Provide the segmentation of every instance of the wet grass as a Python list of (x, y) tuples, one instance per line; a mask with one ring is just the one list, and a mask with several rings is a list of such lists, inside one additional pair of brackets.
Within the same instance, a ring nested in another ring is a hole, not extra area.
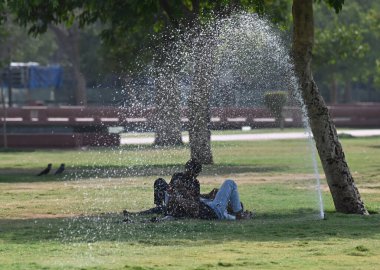
[[(373, 269), (380, 261), (379, 257), (380, 239), (378, 225), (380, 221), (380, 215), (374, 215), (369, 217), (341, 215), (329, 212), (327, 220), (310, 219), (310, 209), (301, 209), (297, 212), (262, 214), (252, 221), (232, 222), (219, 222), (184, 220), (162, 223), (151, 223), (141, 220), (131, 224), (121, 223), (119, 214), (106, 214), (94, 216), (81, 216), (74, 218), (0, 220), (1, 233), (0, 250), (2, 254), (0, 261), (0, 268), (5, 269), (222, 269), (227, 266), (233, 269), (275, 269), (279, 268), (296, 269), (329, 269), (354, 268), (359, 262), (361, 269)], [(19, 254), (23, 254), (21, 259)]]
[[(310, 169), (307, 143), (298, 141), (244, 142), (214, 143), (213, 147), (216, 165), (206, 167), (200, 179), (204, 182), (201, 189), (206, 192), (229, 176), (239, 181), (241, 197), (246, 208), (255, 210), (257, 216), (253, 220), (237, 222), (182, 220), (160, 223), (149, 223), (150, 216), (135, 218), (133, 223), (122, 223), (121, 209), (139, 210), (153, 206), (152, 184), (155, 177), (160, 176), (168, 177), (172, 172), (180, 170), (188, 157), (187, 146), (174, 149), (156, 149), (148, 146), (111, 149), (11, 151), (0, 153), (0, 269), (203, 269), (376, 269), (380, 262), (380, 195), (379, 174), (380, 138), (357, 139), (348, 137), (342, 141), (348, 161), (366, 205), (373, 214), (369, 216), (344, 215), (335, 213), (331, 197), (326, 189), (323, 193), (326, 213), (326, 220), (319, 219), (318, 204)], [(65, 175), (40, 177), (33, 176), (48, 162), (55, 164), (65, 163), (69, 166)]]

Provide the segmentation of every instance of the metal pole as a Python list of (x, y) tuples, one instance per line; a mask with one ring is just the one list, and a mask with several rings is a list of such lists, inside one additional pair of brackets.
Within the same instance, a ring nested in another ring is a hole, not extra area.
[(6, 149), (8, 147), (7, 140), (7, 120), (6, 122), (7, 116), (7, 110), (6, 106), (5, 101), (3, 90), (3, 86), (1, 82), (1, 96), (3, 111), (3, 147)]
[(8, 71), (8, 107), (12, 107), (12, 102), (13, 104), (12, 97), (12, 71), (11, 66), (9, 66)]

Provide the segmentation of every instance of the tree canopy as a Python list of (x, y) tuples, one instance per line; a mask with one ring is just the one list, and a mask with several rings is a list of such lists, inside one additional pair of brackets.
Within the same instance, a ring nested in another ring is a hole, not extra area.
[[(76, 21), (82, 27), (81, 36), (81, 45), (84, 49), (81, 55), (81, 65), (90, 86), (96, 86), (112, 73), (121, 75), (140, 68), (136, 56), (144, 63), (149, 63), (152, 57), (150, 49), (155, 41), (150, 38), (152, 34), (159, 32), (169, 25), (174, 26), (184, 22), (184, 18), (190, 18), (197, 11), (203, 21), (216, 12), (226, 14), (238, 6), (245, 10), (262, 14), (279, 26), (285, 32), (290, 31), (291, 21), (290, 0), (244, 0), (224, 1), (194, 0), (170, 1), (164, 0), (98, 1), (94, 0), (84, 1), (73, 0), (61, 1), (57, 0), (33, 1), (10, 0), (0, 2), (0, 18), (3, 23), (11, 20), (10, 12), (15, 20), (32, 35), (38, 35), (48, 30), (48, 24), (63, 24), (68, 27)], [(328, 98), (331, 86), (331, 75), (335, 74), (338, 89), (341, 93), (347, 78), (351, 78), (355, 99), (370, 100), (376, 90), (380, 85), (380, 53), (375, 49), (379, 41), (379, 3), (375, 1), (367, 2), (335, 0), (315, 0), (316, 42), (314, 49), (313, 68), (323, 94)], [(49, 38), (42, 35), (37, 39), (27, 38), (24, 30), (23, 40), (27, 40), (24, 47), (22, 39), (16, 43), (27, 50), (16, 52), (17, 46), (12, 46), (14, 55), (12, 59), (36, 59), (45, 64), (49, 59), (42, 60), (38, 49), (27, 49), (28, 46), (41, 46), (36, 43)], [(54, 41), (42, 51), (54, 53)], [(1, 34), (5, 39), (9, 27), (3, 25)], [(12, 40), (14, 37), (18, 30), (12, 30)], [(6, 51), (4, 42), (2, 52)]]

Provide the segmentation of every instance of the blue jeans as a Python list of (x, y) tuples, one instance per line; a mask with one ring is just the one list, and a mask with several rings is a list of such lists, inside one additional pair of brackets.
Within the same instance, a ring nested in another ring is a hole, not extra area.
[(222, 185), (213, 200), (206, 200), (202, 199), (202, 201), (212, 208), (217, 215), (219, 219), (236, 219), (235, 216), (231, 215), (227, 213), (227, 207), (229, 202), (231, 203), (232, 209), (235, 214), (243, 209), (242, 208), (236, 183), (230, 179), (226, 179)]

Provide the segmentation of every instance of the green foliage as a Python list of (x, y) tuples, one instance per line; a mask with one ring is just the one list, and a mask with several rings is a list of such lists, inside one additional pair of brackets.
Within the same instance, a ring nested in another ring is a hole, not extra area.
[(324, 0), (327, 4), (334, 8), (335, 12), (338, 13), (342, 10), (344, 3), (345, 0)]
[(337, 82), (338, 87), (346, 86), (352, 83), (356, 83), (366, 90), (375, 89), (380, 85), (378, 83), (380, 74), (377, 68), (377, 63), (380, 59), (380, 54), (377, 47), (380, 41), (380, 33), (379, 29), (380, 19), (379, 13), (380, 7), (380, 3), (376, 1), (372, 1), (364, 4), (360, 1), (350, 1), (344, 4), (344, 10), (337, 15), (332, 13), (323, 5), (315, 5), (315, 18), (316, 24), (314, 53), (313, 60), (313, 69), (315, 72), (315, 76), (320, 85), (322, 90), (329, 87), (332, 80)]
[(283, 30), (289, 30), (291, 26), (292, 15), (291, 12), (292, 0), (255, 0), (251, 6), (247, 5), (248, 9), (254, 12), (256, 12), (261, 16), (267, 18), (272, 22), (277, 25)]
[(11, 1), (7, 1), (9, 9), (12, 13), (16, 15), (16, 20), (20, 25), (25, 27), (29, 25), (29, 33), (36, 35), (47, 31), (48, 25), (50, 23), (58, 24), (65, 23), (69, 26), (75, 16), (75, 9), (81, 7), (77, 4), (81, 1), (76, 1), (72, 0), (66, 1), (51, 0), (45, 1), (28, 1), (15, 0)]
[(236, 1), (232, 0), (204, 1), (191, 1), (187, 0), (175, 1), (160, 1), (142, 0), (124, 1), (120, 0), (114, 1), (99, 1), (95, 0), (85, 1), (70, 0), (64, 1), (53, 0), (43, 1), (29, 1), (11, 0), (7, 2), (7, 7), (16, 17), (17, 22), (24, 27), (28, 28), (29, 33), (36, 35), (46, 32), (49, 24), (65, 24), (68, 28), (76, 20), (82, 28), (100, 22), (103, 26), (101, 36), (104, 41), (103, 50), (107, 52), (108, 65), (111, 70), (125, 71), (127, 69), (137, 69), (134, 65), (137, 54), (145, 62), (149, 61), (152, 57), (148, 50), (141, 52), (142, 48), (151, 47), (153, 41), (149, 38), (149, 34), (165, 31), (167, 27), (186, 27), (193, 24), (195, 20), (204, 21), (213, 16), (227, 16), (236, 10), (244, 9), (253, 12), (266, 12), (273, 21), (278, 22), (289, 21), (289, 1), (274, 1), (250, 0)]
[(53, 57), (57, 51), (57, 45), (51, 32), (37, 38), (28, 35), (26, 30), (13, 23), (9, 16), (9, 20), (4, 25), (0, 25), (0, 36), (2, 40), (0, 44), (0, 61), (2, 61), (3, 65), (8, 65), (9, 61), (18, 62), (38, 62), (43, 65), (52, 63)]
[[(84, 28), (88, 27), (97, 28), (96, 35), (100, 35), (103, 42), (95, 41), (94, 36), (85, 35), (87, 40), (93, 42), (95, 48), (90, 49), (85, 52), (86, 61), (82, 61), (86, 75), (94, 86), (97, 74), (115, 72), (119, 74), (125, 74), (127, 70), (137, 70), (141, 67), (135, 62), (138, 56), (143, 65), (151, 61), (153, 48), (158, 43), (150, 38), (150, 34), (163, 32), (168, 27), (176, 28), (186, 26), (194, 19), (198, 19), (202, 22), (206, 21), (213, 16), (228, 16), (235, 10), (245, 10), (249, 12), (257, 12), (279, 26), (282, 30), (289, 30), (291, 26), (291, 0), (245, 0), (191, 1), (187, 0), (175, 1), (154, 1), (148, 0), (118, 1), (99, 1), (95, 0), (83, 1), (72, 0), (62, 1), (55, 0), (39, 1), (28, 1), (12, 0), (1, 2), (0, 9), (4, 23), (6, 12), (12, 12), (19, 24), (28, 28), (30, 33), (34, 35), (47, 31), (49, 23), (71, 25), (75, 20)], [(377, 46), (380, 41), (380, 19), (379, 15), (380, 5), (378, 1), (363, 2), (359, 1), (329, 0), (315, 0), (322, 4), (315, 5), (316, 32), (313, 68), (320, 85), (327, 85), (331, 80), (332, 75), (341, 84), (347, 81), (359, 82), (369, 88), (377, 88), (380, 84), (380, 70), (379, 66), (380, 58)], [(84, 47), (89, 48), (91, 44), (82, 41)], [(328, 7), (333, 9), (339, 16), (332, 14)], [(85, 62), (92, 58), (100, 61), (93, 60)]]
[(366, 81), (368, 74), (362, 65), (356, 65), (354, 64), (364, 60), (370, 49), (369, 44), (364, 41), (365, 30), (354, 24), (344, 25), (337, 22), (330, 28), (318, 29), (316, 31), (314, 64), (317, 66), (317, 74), (324, 74), (329, 80), (333, 79), (339, 79), (344, 82), (349, 82)]
[[(345, 0), (323, 0), (328, 6), (334, 9), (337, 14), (342, 11), (342, 10)], [(319, 3), (322, 1), (320, 0), (313, 0)]]
[(363, 59), (366, 54), (369, 50), (369, 44), (364, 43), (363, 30), (358, 26), (353, 24), (349, 25), (342, 25), (338, 23), (333, 26), (332, 29), (317, 30), (317, 36), (315, 44), (316, 61), (321, 65), (336, 65), (341, 64), (342, 66), (346, 65), (348, 61), (357, 61)]

